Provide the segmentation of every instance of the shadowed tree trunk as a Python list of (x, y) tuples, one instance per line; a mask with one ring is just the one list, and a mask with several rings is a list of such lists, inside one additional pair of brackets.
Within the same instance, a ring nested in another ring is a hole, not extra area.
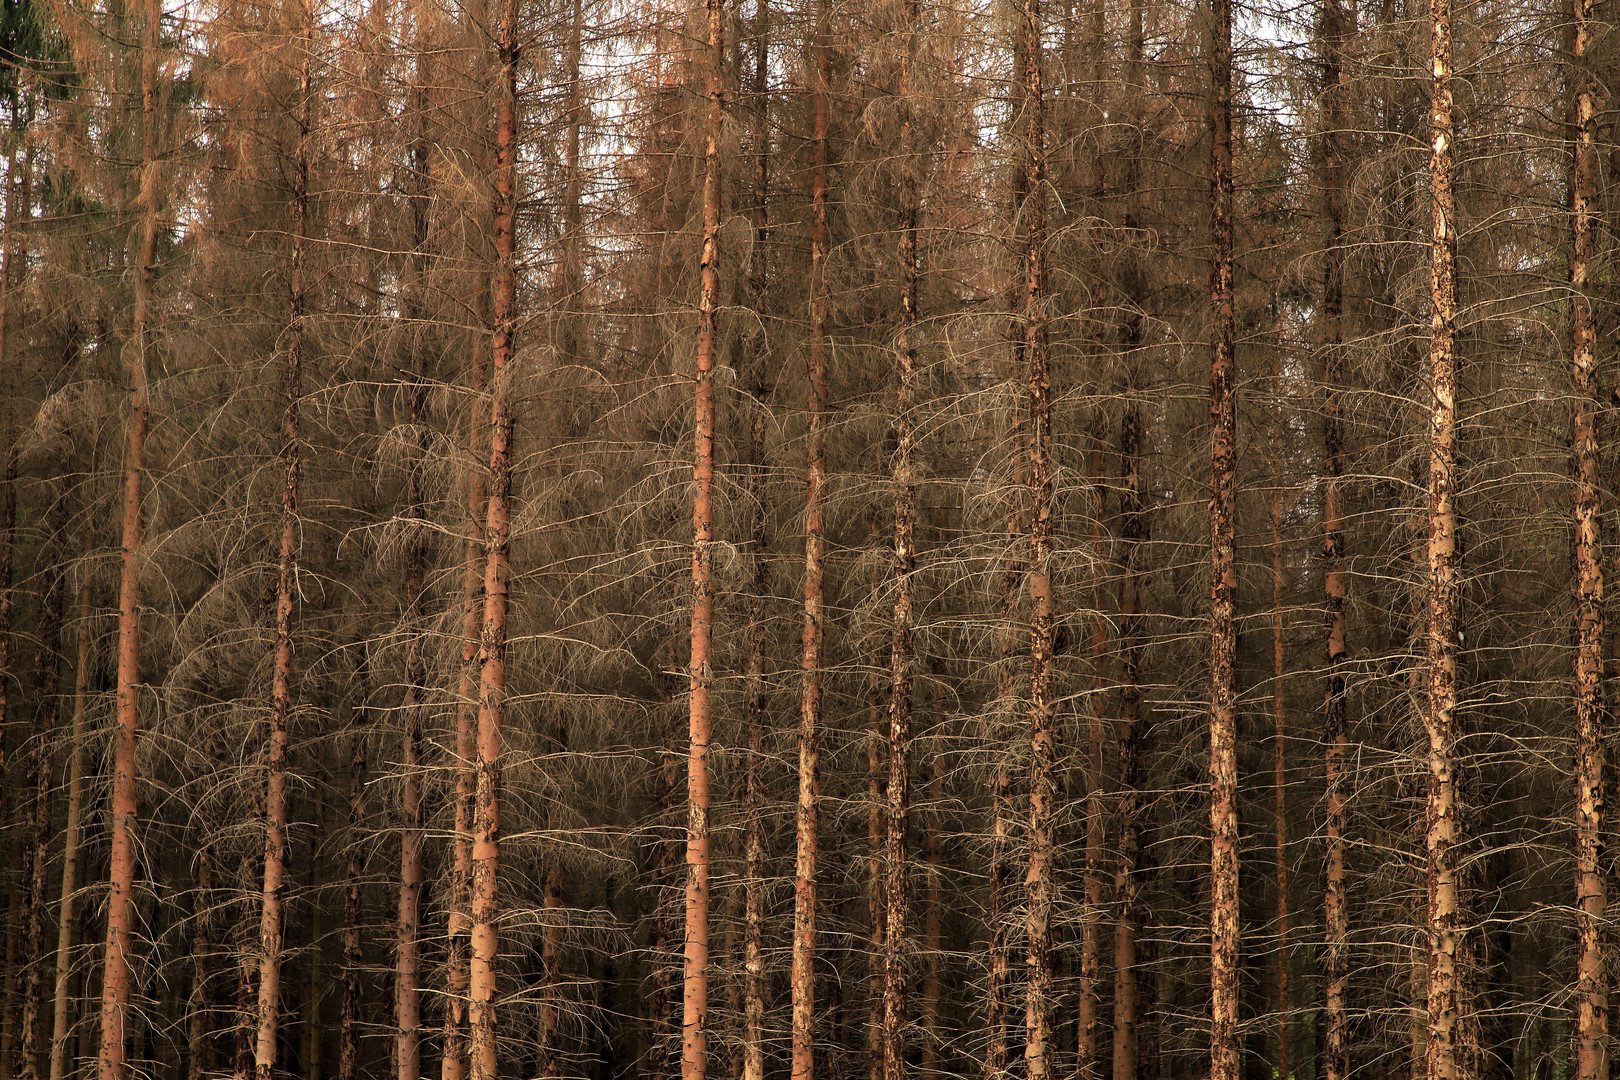
[[(74, 693), (69, 750), (69, 778), (63, 842), (63, 864), (59, 911), (49, 1075), (51, 1080), (63, 1080), (67, 1066), (67, 1044), (71, 1002), (70, 992), (71, 956), (81, 853), (81, 826), (85, 786), (84, 763), (85, 718), (90, 676), (90, 660), (93, 574), (90, 559), (95, 530), (87, 528), (85, 557), (81, 560)], [(199, 857), (206, 858), (206, 845)]]
[(1348, 722), (1344, 666), (1346, 654), (1346, 588), (1342, 480), (1344, 465), (1342, 386), (1344, 377), (1343, 334), (1344, 255), (1342, 250), (1344, 197), (1340, 171), (1343, 157), (1344, 95), (1341, 49), (1348, 38), (1345, 13), (1338, 0), (1324, 0), (1321, 31), (1322, 85), (1325, 118), (1321, 163), (1327, 234), (1324, 242), (1320, 342), (1323, 354), (1324, 414), (1323, 543), (1327, 670), (1322, 733), (1324, 747), (1325, 799), (1324, 971), (1325, 979), (1323, 1055), (1323, 1080), (1347, 1080), (1350, 1062), (1345, 998), (1348, 975), (1348, 902), (1345, 877), (1343, 774)]
[(342, 955), (342, 994), (339, 1025), (338, 1080), (357, 1080), (359, 1067), (358, 1044), (362, 994), (361, 975), (362, 961), (363, 880), (365, 872), (365, 851), (362, 841), (366, 814), (365, 791), (367, 768), (366, 744), (369, 721), (367, 701), (369, 694), (369, 671), (363, 657), (354, 678), (356, 698), (347, 724), (351, 740), (347, 797), (348, 804), (347, 857), (344, 891)]

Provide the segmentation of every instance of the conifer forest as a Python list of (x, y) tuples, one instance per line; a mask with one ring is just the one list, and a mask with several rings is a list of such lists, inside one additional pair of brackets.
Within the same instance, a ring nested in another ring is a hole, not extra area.
[(0, 0), (0, 1080), (1610, 1080), (1620, 881), (1620, 736), (1609, 709), (1620, 667), (1620, 443), (1620, 0)]

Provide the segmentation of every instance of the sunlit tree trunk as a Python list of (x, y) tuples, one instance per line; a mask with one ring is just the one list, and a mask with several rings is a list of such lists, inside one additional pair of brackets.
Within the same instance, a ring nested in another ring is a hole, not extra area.
[(151, 294), (158, 226), (158, 90), (161, 0), (143, 0), (141, 28), (141, 158), (135, 186), (138, 192), (139, 226), (134, 254), (134, 301), (131, 360), (131, 395), (125, 433), (117, 677), (117, 710), (112, 752), (111, 833), (98, 1071), (101, 1080), (123, 1080), (126, 1069), (126, 1027), (131, 984), (132, 913), (138, 804), (136, 744), (139, 724), (140, 640), (138, 552), (142, 541), (142, 475), (150, 402), (148, 381), (155, 316)]
[(708, 754), (712, 728), (712, 625), (714, 608), (712, 499), (716, 416), (714, 374), (719, 286), (719, 235), (721, 223), (721, 143), (724, 115), (724, 14), (722, 0), (705, 0), (707, 43), (705, 68), (707, 104), (704, 115), (704, 176), (702, 198), (703, 225), (696, 352), (692, 591), (689, 700), (686, 872), (681, 1063), (682, 1080), (705, 1080), (707, 1061), (710, 840), (709, 832), (710, 784)]
[(1455, 353), (1456, 295), (1451, 0), (1431, 0), (1430, 194), (1432, 214), (1429, 379), (1432, 394), (1429, 429), (1425, 722), (1428, 738), (1428, 780), (1426, 821), (1427, 887), (1427, 1080), (1458, 1080), (1469, 1075), (1463, 980), (1465, 934), (1461, 872), (1462, 833), (1457, 776), (1459, 612), (1460, 589), (1455, 494), (1457, 366)]
[(1211, 144), (1211, 281), (1213, 346), (1210, 366), (1211, 454), (1210, 546), (1211, 602), (1208, 632), (1211, 670), (1210, 737), (1211, 923), (1211, 1080), (1238, 1080), (1240, 1063), (1237, 1028), (1239, 987), (1238, 856), (1235, 655), (1236, 649), (1234, 487), (1235, 441), (1235, 328), (1233, 286), (1233, 190), (1231, 112), (1232, 97), (1231, 0), (1210, 0)]
[(280, 1015), (280, 981), (284, 931), (282, 888), (285, 874), (287, 817), (286, 761), (292, 705), (293, 628), (300, 525), (300, 419), (305, 290), (304, 275), (310, 176), (309, 143), (313, 101), (311, 91), (314, 36), (314, 10), (306, 4), (302, 14), (298, 142), (293, 170), (291, 263), (289, 269), (290, 296), (287, 316), (282, 463), (284, 468), (271, 707), (260, 932), (257, 1025), (254, 1053), (255, 1080), (273, 1080)]
[(1606, 1080), (1609, 1074), (1607, 941), (1604, 931), (1607, 889), (1601, 863), (1604, 826), (1605, 710), (1603, 675), (1604, 624), (1601, 480), (1597, 420), (1599, 405), (1595, 323), (1587, 278), (1596, 250), (1595, 202), (1598, 164), (1595, 137), (1596, 94), (1587, 58), (1594, 34), (1592, 0), (1571, 0), (1574, 25), (1571, 70), (1576, 86), (1572, 110), (1573, 174), (1571, 188), (1573, 226), (1571, 272), (1574, 405), (1572, 444), (1575, 485), (1574, 509), (1575, 617), (1575, 823), (1576, 893), (1575, 1080)]
[(502, 0), (496, 16), (495, 155), (494, 243), (496, 264), (492, 282), (489, 453), (479, 690), (476, 767), (470, 874), (469, 1061), (472, 1080), (497, 1080), (497, 1020), (499, 803), (505, 710), (513, 416), (506, 376), (513, 357), (516, 320), (516, 251), (515, 244), (517, 123), (516, 110), (518, 48), (516, 23), (520, 0)]
[(826, 358), (826, 260), (828, 252), (828, 199), (827, 154), (831, 0), (816, 0), (813, 47), (812, 132), (809, 338), (807, 345), (807, 433), (804, 607), (801, 659), (803, 678), (800, 706), (793, 957), (790, 983), (792, 1000), (792, 1080), (813, 1080), (815, 1020), (814, 976), (817, 885), (819, 766), (819, 735), (822, 707), (824, 565), (825, 553), (823, 490), (827, 472), (825, 427), (829, 388)]

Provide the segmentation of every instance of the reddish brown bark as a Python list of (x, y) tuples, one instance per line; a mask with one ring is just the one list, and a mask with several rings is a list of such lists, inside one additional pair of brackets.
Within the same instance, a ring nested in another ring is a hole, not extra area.
[(158, 80), (161, 6), (158, 0), (144, 0), (141, 24), (141, 157), (137, 181), (140, 222), (135, 257), (131, 395), (126, 427), (123, 489), (116, 716), (112, 754), (111, 833), (98, 1071), (101, 1080), (123, 1080), (125, 1072), (126, 1026), (131, 985), (132, 912), (138, 803), (136, 746), (139, 723), (140, 643), (138, 553), (143, 536), (142, 473), (150, 403), (148, 383), (154, 316), (151, 294), (158, 224)]
[[(887, 801), (887, 772), (884, 754), (888, 716), (889, 681), (882, 667), (883, 638), (874, 632), (868, 656), (868, 669), (872, 674), (867, 701), (870, 720), (867, 742), (868, 857), (867, 907), (871, 945), (868, 975), (868, 1080), (883, 1080), (885, 1042), (883, 1023), (886, 963), (886, 855), (888, 808)], [(878, 586), (875, 579), (867, 583), (872, 590)]]
[(714, 367), (719, 295), (719, 235), (721, 223), (721, 142), (724, 113), (724, 14), (722, 0), (704, 0), (707, 23), (706, 91), (702, 245), (696, 353), (692, 587), (690, 648), (686, 866), (682, 1011), (681, 1080), (705, 1080), (707, 1060), (710, 840), (709, 832), (710, 788), (708, 757), (712, 726), (712, 685), (711, 653), (714, 594), (712, 561), (715, 413)]
[(511, 452), (513, 421), (506, 376), (514, 352), (516, 271), (515, 244), (517, 119), (516, 110), (518, 48), (516, 22), (520, 0), (505, 0), (496, 13), (495, 41), (498, 68), (492, 93), (496, 105), (494, 232), (496, 266), (492, 279), (489, 454), (482, 625), (480, 642), (476, 772), (470, 868), (469, 1063), (472, 1080), (497, 1080), (498, 1070), (496, 998), (499, 943), (496, 921), (498, 910), (499, 803), (505, 709), (508, 590), (512, 477)]
[(1235, 411), (1233, 403), (1235, 327), (1233, 296), (1233, 192), (1231, 114), (1232, 97), (1231, 0), (1210, 0), (1211, 36), (1211, 297), (1213, 344), (1210, 369), (1211, 447), (1210, 553), (1211, 595), (1209, 626), (1211, 678), (1210, 723), (1211, 940), (1211, 1080), (1238, 1080), (1240, 1064), (1238, 1037), (1238, 857), (1235, 653), (1236, 648), (1234, 495)]
[(311, 83), (314, 37), (314, 7), (305, 6), (301, 30), (299, 132), (294, 167), (292, 206), (293, 221), (289, 279), (290, 296), (287, 317), (282, 461), (284, 469), (272, 687), (260, 930), (257, 1028), (254, 1051), (255, 1080), (273, 1080), (279, 1023), (281, 959), (284, 937), (282, 887), (285, 874), (287, 815), (286, 757), (290, 734), (292, 699), (293, 626), (300, 524), (299, 515), (301, 457), (299, 444), (304, 320), (304, 268), (310, 176), (309, 143), (313, 102)]
[[(63, 1080), (66, 1066), (70, 997), (70, 961), (79, 875), (81, 823), (85, 784), (84, 765), (85, 714), (89, 689), (93, 573), (89, 557), (95, 531), (87, 529), (85, 558), (81, 560), (74, 695), (70, 733), (68, 794), (63, 839), (63, 860), (55, 970), (55, 984), (49, 1072), (50, 1080)], [(206, 846), (199, 857), (206, 857)]]
[(1458, 794), (1458, 677), (1460, 580), (1455, 502), (1457, 413), (1455, 217), (1452, 100), (1451, 0), (1431, 0), (1430, 188), (1432, 216), (1431, 253), (1431, 337), (1428, 369), (1431, 395), (1427, 523), (1426, 723), (1429, 767), (1426, 822), (1427, 886), (1427, 1080), (1457, 1080), (1470, 1074), (1471, 1053), (1464, 1001), (1465, 934), (1460, 853), (1464, 843)]
[(1576, 903), (1575, 1080), (1608, 1080), (1608, 944), (1604, 933), (1607, 887), (1601, 864), (1605, 811), (1605, 749), (1603, 558), (1600, 526), (1603, 512), (1599, 460), (1596, 331), (1587, 277), (1596, 251), (1597, 149), (1595, 143), (1596, 92), (1587, 59), (1594, 32), (1592, 0), (1571, 0), (1574, 25), (1571, 68), (1576, 84), (1571, 131), (1573, 147), (1571, 292), (1572, 296), (1572, 367), (1575, 398), (1573, 426), (1575, 609), (1574, 617), (1575, 763), (1575, 899)]
[[(455, 792), (450, 901), (447, 924), (446, 990), (442, 1040), (441, 1080), (462, 1080), (466, 1075), (472, 833), (476, 779), (477, 688), (483, 604), (485, 482), (482, 470), (474, 470), (467, 479), (467, 531), (462, 590), (462, 648), (456, 711)], [(469, 382), (474, 407), (470, 410), (468, 440), (475, 461), (484, 457), (487, 434), (486, 416), (476, 403), (484, 399), (486, 367), (481, 350), (474, 350)]]
[(1027, 35), (1022, 54), (1025, 159), (1023, 332), (1028, 374), (1029, 428), (1028, 484), (1029, 496), (1030, 698), (1029, 729), (1030, 748), (1026, 933), (1025, 1062), (1029, 1080), (1046, 1080), (1053, 1075), (1055, 1048), (1052, 1032), (1053, 963), (1051, 929), (1055, 859), (1053, 805), (1055, 766), (1053, 652), (1055, 607), (1051, 562), (1053, 544), (1050, 380), (1046, 306), (1045, 253), (1046, 237), (1045, 200), (1046, 166), (1043, 75), (1040, 48), (1043, 15), (1040, 0), (1022, 0), (1020, 33)]
[(831, 7), (829, 0), (818, 0), (815, 9), (811, 192), (809, 335), (807, 347), (807, 436), (804, 607), (801, 659), (803, 677), (800, 707), (793, 956), (790, 983), (792, 1002), (792, 1080), (812, 1080), (814, 1073), (814, 970), (816, 921), (819, 770), (819, 730), (821, 725), (824, 567), (825, 551), (823, 489), (826, 476), (826, 416), (829, 387), (826, 357), (827, 293), (825, 275), (828, 246), (828, 195), (827, 158)]

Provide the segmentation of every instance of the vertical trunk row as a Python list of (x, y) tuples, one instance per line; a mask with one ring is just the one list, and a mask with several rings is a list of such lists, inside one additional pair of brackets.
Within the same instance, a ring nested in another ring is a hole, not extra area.
[(1347, 586), (1346, 582), (1342, 484), (1344, 465), (1342, 384), (1344, 377), (1342, 312), (1344, 283), (1343, 227), (1344, 199), (1340, 170), (1343, 156), (1344, 94), (1341, 50), (1347, 38), (1346, 15), (1339, 0), (1324, 0), (1322, 19), (1323, 102), (1325, 121), (1322, 142), (1322, 177), (1327, 233), (1324, 242), (1320, 345), (1323, 353), (1324, 415), (1323, 543), (1327, 678), (1322, 731), (1326, 787), (1325, 800), (1324, 974), (1325, 978), (1323, 1065), (1324, 1080), (1346, 1080), (1350, 1067), (1346, 1007), (1346, 985), (1348, 977), (1348, 901), (1345, 878), (1343, 769), (1347, 746), (1347, 706), (1345, 680)]
[(712, 573), (714, 450), (716, 415), (713, 372), (719, 299), (719, 234), (721, 223), (721, 142), (724, 113), (724, 16), (722, 0), (704, 0), (707, 28), (706, 96), (702, 243), (696, 352), (692, 591), (689, 680), (688, 818), (686, 864), (681, 1063), (682, 1080), (705, 1080), (707, 1061), (710, 841), (708, 816), (710, 807), (709, 748), (712, 726), (712, 683), (711, 655), (714, 596)]
[(1211, 444), (1210, 556), (1211, 602), (1209, 625), (1211, 684), (1210, 719), (1211, 938), (1211, 1080), (1237, 1080), (1240, 1067), (1238, 1036), (1238, 853), (1235, 658), (1235, 557), (1234, 504), (1235, 412), (1233, 399), (1235, 328), (1233, 291), (1232, 55), (1231, 0), (1210, 0), (1211, 85), (1211, 280), (1212, 350), (1210, 374)]
[(85, 715), (89, 683), (93, 573), (89, 556), (95, 530), (87, 530), (85, 558), (81, 560), (74, 694), (70, 732), (68, 797), (63, 837), (63, 858), (55, 970), (55, 983), (49, 1071), (50, 1080), (63, 1080), (66, 1068), (70, 999), (70, 964), (79, 870), (81, 821), (85, 787), (84, 764)]
[(130, 413), (127, 417), (123, 491), (115, 735), (113, 739), (109, 876), (98, 1067), (100, 1080), (123, 1080), (125, 1072), (126, 1026), (130, 989), (137, 804), (136, 746), (139, 718), (140, 647), (138, 550), (142, 539), (142, 472), (150, 404), (148, 378), (154, 319), (151, 293), (158, 225), (158, 91), (161, 0), (143, 0), (141, 35), (141, 160), (135, 182), (140, 221), (135, 259)]
[(1572, 0), (1574, 31), (1571, 72), (1578, 83), (1573, 108), (1572, 256), (1571, 263), (1573, 374), (1575, 401), (1572, 437), (1574, 475), (1575, 655), (1574, 668), (1576, 741), (1575, 764), (1576, 899), (1575, 1080), (1608, 1080), (1608, 977), (1603, 926), (1608, 895), (1600, 861), (1604, 823), (1604, 770), (1605, 706), (1603, 682), (1604, 588), (1600, 526), (1602, 514), (1597, 425), (1598, 401), (1596, 337), (1592, 305), (1586, 294), (1588, 271), (1595, 253), (1594, 205), (1597, 177), (1594, 79), (1585, 66), (1592, 35), (1592, 0)]
[(1463, 971), (1466, 947), (1461, 874), (1462, 834), (1457, 773), (1459, 614), (1460, 587), (1455, 490), (1457, 366), (1455, 353), (1456, 297), (1451, 0), (1431, 0), (1431, 152), (1429, 175), (1432, 205), (1430, 386), (1432, 393), (1428, 479), (1426, 724), (1429, 747), (1426, 821), (1427, 889), (1427, 1080), (1454, 1080), (1467, 1075), (1470, 1060), (1465, 1029)]
[(1028, 367), (1029, 433), (1028, 476), (1029, 505), (1030, 689), (1029, 738), (1030, 743), (1026, 934), (1025, 1058), (1028, 1080), (1046, 1080), (1053, 1075), (1052, 998), (1053, 969), (1051, 925), (1055, 852), (1052, 822), (1055, 766), (1053, 653), (1055, 609), (1051, 565), (1053, 539), (1052, 506), (1050, 381), (1045, 278), (1045, 204), (1046, 164), (1042, 54), (1042, 9), (1040, 0), (1023, 0), (1020, 6), (1024, 42), (1021, 71), (1025, 150), (1023, 219), (1024, 243), (1023, 347)]
[(910, 170), (915, 168), (916, 153), (913, 141), (912, 57), (917, 29), (918, 0), (906, 0), (897, 95), (902, 116), (898, 157), (903, 176), (898, 247), (900, 307), (895, 346), (896, 382), (895, 450), (892, 466), (894, 490), (894, 596), (891, 624), (890, 684), (884, 866), (883, 1008), (881, 1028), (882, 1080), (902, 1080), (905, 1075), (906, 977), (906, 925), (909, 907), (907, 836), (912, 715), (914, 584), (916, 557), (916, 483), (914, 464), (916, 434), (912, 412), (916, 390), (919, 253), (917, 231), (920, 212)]
[(281, 958), (284, 937), (282, 892), (286, 854), (287, 804), (286, 759), (292, 701), (293, 624), (299, 535), (301, 370), (304, 302), (304, 265), (309, 199), (309, 144), (312, 108), (311, 81), (314, 38), (314, 8), (306, 3), (302, 16), (299, 133), (294, 170), (292, 251), (289, 272), (290, 295), (287, 324), (287, 351), (284, 374), (283, 464), (284, 468), (271, 704), (271, 722), (266, 799), (266, 825), (261, 901), (257, 1027), (254, 1049), (255, 1080), (271, 1080), (275, 1066), (279, 1018)]
[(480, 641), (476, 765), (470, 867), (469, 1055), (471, 1080), (497, 1080), (496, 988), (499, 942), (496, 921), (498, 913), (499, 798), (505, 707), (508, 589), (512, 479), (511, 444), (513, 430), (508, 369), (514, 353), (516, 273), (515, 248), (517, 116), (516, 111), (518, 45), (516, 21), (520, 0), (501, 0), (496, 18), (495, 37), (497, 68), (492, 89), (496, 107), (493, 214), (495, 269), (492, 280), (489, 451), (482, 628)]
[(794, 928), (791, 981), (792, 1013), (792, 1080), (812, 1080), (814, 1073), (814, 969), (818, 838), (819, 744), (822, 704), (823, 599), (825, 546), (822, 490), (826, 475), (826, 415), (829, 387), (826, 360), (826, 297), (825, 264), (828, 252), (828, 199), (827, 154), (831, 0), (816, 0), (813, 47), (812, 132), (809, 339), (807, 347), (808, 427), (807, 433), (804, 610), (801, 663), (803, 679), (799, 719)]

